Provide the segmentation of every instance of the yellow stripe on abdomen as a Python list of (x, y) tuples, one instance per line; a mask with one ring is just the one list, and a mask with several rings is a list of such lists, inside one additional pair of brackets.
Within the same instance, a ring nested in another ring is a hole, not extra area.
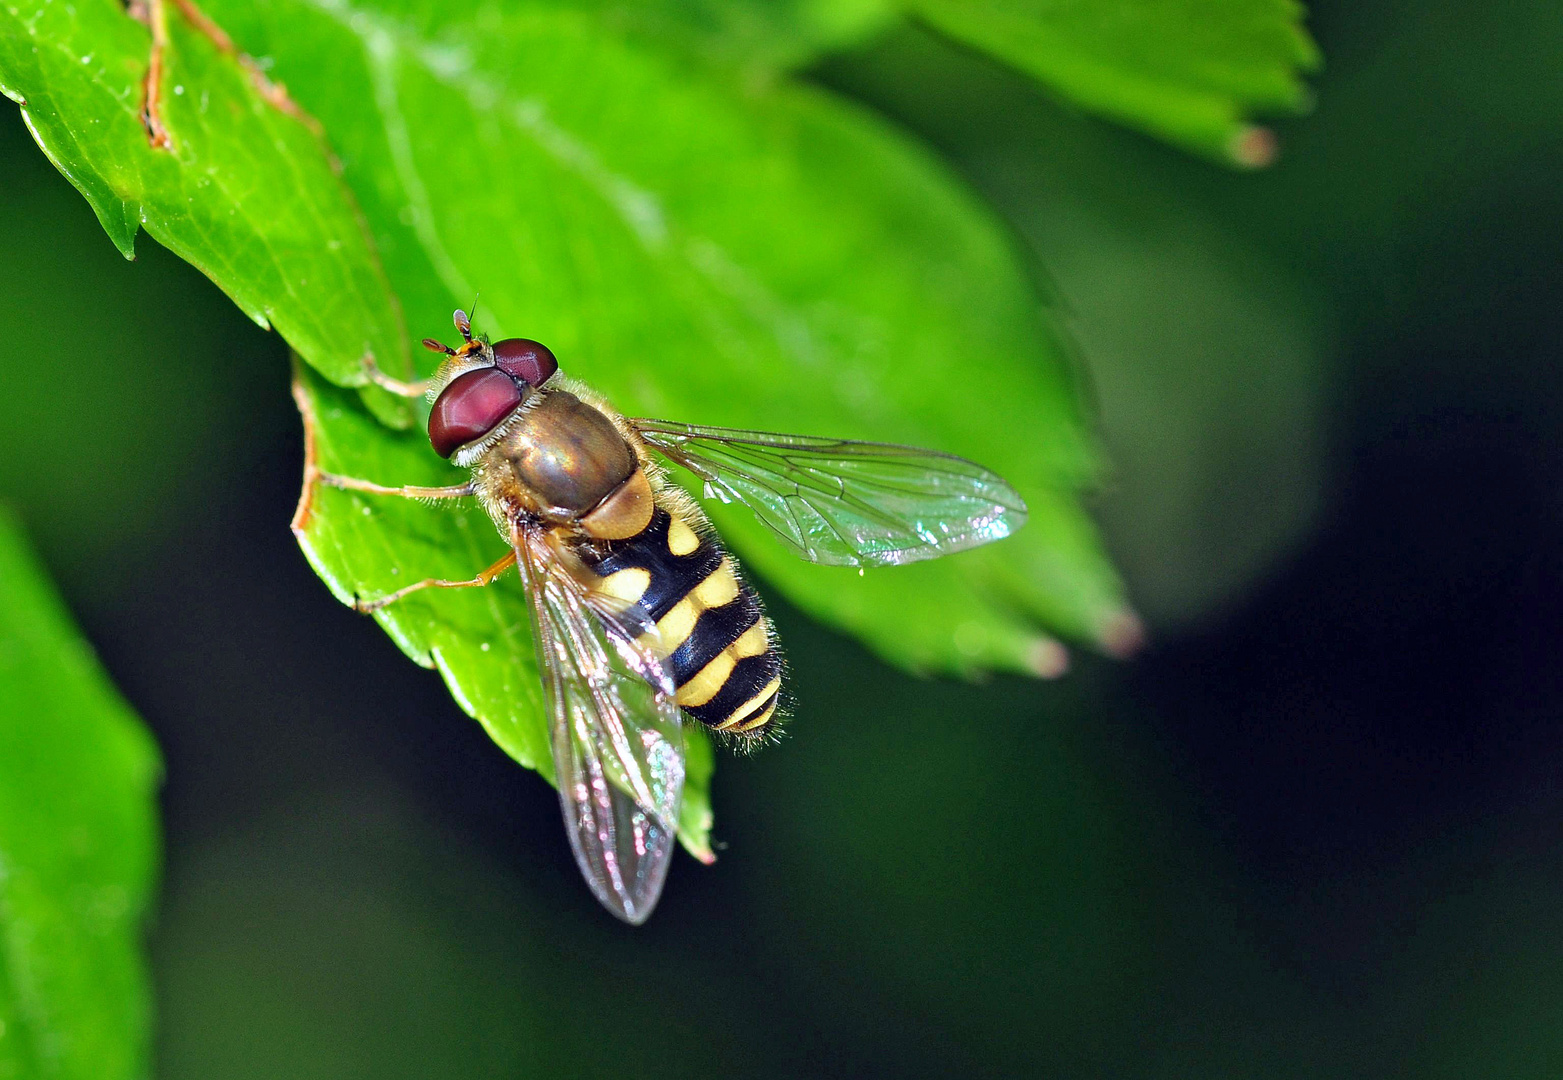
[(702, 612), (730, 603), (738, 597), (740, 586), (730, 560), (724, 557), (719, 565), (657, 622), (658, 640), (653, 646), (663, 658), (672, 655), (692, 634)]
[(690, 596), (706, 609), (720, 607), (736, 599), (739, 595), (740, 587), (730, 558), (724, 556), (718, 567), (690, 592)]
[(644, 595), (650, 584), (651, 578), (650, 572), (644, 568), (634, 567), (618, 571), (600, 580), (596, 587), (598, 591), (630, 603), (638, 602)]
[(753, 626), (728, 646), (678, 689), (675, 699), (681, 706), (697, 706), (706, 704), (725, 684), (740, 659), (763, 654), (769, 647), (767, 628), (763, 619), (757, 619)]
[[(713, 726), (717, 730), (733, 730), (742, 731), (757, 727), (770, 717), (775, 708), (774, 698), (780, 687), (780, 679), (778, 675), (765, 685), (761, 690), (736, 709), (725, 719)], [(744, 720), (764, 705), (771, 700), (771, 707), (749, 724), (743, 724)]]
[[(771, 720), (777, 709), (779, 702), (774, 691), (770, 705), (757, 715), (750, 719), (737, 724), (729, 730), (739, 733), (749, 733), (761, 728)], [(776, 684), (779, 691), (779, 679)]]

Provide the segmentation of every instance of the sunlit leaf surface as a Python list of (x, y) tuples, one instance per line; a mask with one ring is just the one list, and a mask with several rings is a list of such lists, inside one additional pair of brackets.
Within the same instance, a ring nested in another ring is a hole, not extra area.
[(169, 13), (159, 113), (169, 146), (157, 149), (141, 116), (152, 34), (116, 0), (87, 0), (81, 4), (39, 3), (0, 6), (0, 90), (24, 105), (24, 116), (43, 150), (89, 201), (114, 243), (129, 258), (138, 226), (210, 276), (258, 323), (274, 326), (312, 363), (338, 381), (361, 381), (360, 360), (370, 352), (390, 371), (404, 368), (408, 351), (406, 330), (351, 198), (335, 173), (325, 143), (306, 121), (266, 99), (281, 94), (175, 13)]
[(599, 0), (551, 0), (557, 7), (591, 13), (605, 30), (670, 51), (681, 52), (752, 81), (769, 81), (779, 70), (804, 64), (829, 49), (851, 46), (895, 19), (895, 0)]
[(70, 1080), (118, 1080), (146, 1075), (151, 994), (138, 940), (159, 858), (153, 789), (160, 769), (150, 737), (101, 671), (8, 513), (0, 512), (0, 1076)]

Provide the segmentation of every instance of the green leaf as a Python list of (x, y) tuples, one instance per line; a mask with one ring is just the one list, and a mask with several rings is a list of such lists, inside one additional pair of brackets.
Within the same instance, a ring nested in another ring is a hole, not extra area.
[[(402, 309), (414, 336), (449, 334), (449, 311), (483, 289), (481, 327), (549, 341), (570, 373), (589, 381), (629, 414), (912, 443), (967, 455), (1006, 475), (1029, 501), (1032, 520), (1017, 537), (979, 552), (863, 575), (798, 563), (741, 507), (711, 506), (716, 523), (759, 576), (820, 619), (854, 634), (891, 661), (920, 670), (1057, 672), (1065, 654), (1041, 627), (1119, 648), (1133, 637), (1118, 583), (1075, 493), (1094, 479), (1097, 461), (1069, 370), (1007, 235), (937, 162), (876, 119), (828, 94), (784, 81), (749, 87), (606, 26), (599, 13), (550, 3), (484, 7), (469, 15), (414, 0), (353, 7), (338, 0), (207, 4), (254, 62), (214, 45), (171, 6), (163, 83), (178, 164), (160, 158), (134, 115), (149, 38), (109, 0), (83, 0), (74, 19), (48, 8), (10, 17), (0, 77), (29, 101), (29, 118), (62, 169), (101, 178), (116, 198), (167, 208), (166, 233), (211, 243), (192, 258), (234, 296), (267, 293), (270, 317), (310, 367), (298, 380), (322, 467), (390, 484), (456, 481), (418, 434), (391, 431), (340, 385), (361, 382), (360, 352), (385, 355), (383, 315)], [(410, 656), (441, 668), (456, 697), (519, 762), (549, 772), (522, 598), (510, 579), (482, 592), (445, 591), (386, 609), (381, 621)], [(425, 576), (469, 577), (504, 553), (501, 540), (480, 513), (320, 490), (300, 528), (306, 553), (340, 598), (378, 595)], [(265, 292), (276, 273), (263, 240), (282, 218), (299, 224), (284, 253), (340, 272), (316, 287)], [(695, 744), (684, 842), (705, 854), (704, 744)], [(265, 69), (326, 133), (343, 167), (339, 178), (307, 122), (285, 109), (252, 72)], [(246, 222), (247, 232), (201, 232), (215, 216)], [(232, 123), (208, 123), (200, 103), (220, 100)], [(362, 220), (368, 240), (345, 228)], [(118, 171), (94, 163), (135, 161)]]
[(1318, 51), (1301, 24), (1304, 8), (1294, 0), (977, 0), (906, 0), (907, 7), (948, 35), (1003, 59), (1082, 107), (1194, 151), (1243, 166), (1262, 166), (1274, 159), (1274, 142), (1268, 131), (1248, 123), (1251, 113), (1298, 113), (1308, 108), (1311, 98), (1298, 73), (1318, 67)]
[[(570, 373), (589, 381), (629, 414), (915, 443), (964, 454), (996, 469), (1021, 488), (1034, 514), (1018, 538), (982, 552), (863, 576), (797, 563), (741, 508), (714, 506), (711, 513), (754, 570), (820, 618), (851, 630), (893, 661), (930, 670), (1030, 669), (1041, 639), (1033, 619), (1090, 639), (1112, 633), (1122, 612), (1116, 581), (1074, 496), (1096, 467), (1071, 380), (1007, 237), (941, 167), (876, 121), (836, 99), (791, 83), (746, 95), (604, 33), (591, 19), (553, 8), (489, 9), (469, 22), (417, 2), (373, 8), (286, 0), (214, 7), (330, 132), (415, 332), (449, 336), (449, 310), (482, 290), (483, 327), (547, 340)], [(388, 568), (360, 564), (352, 585), (368, 594), (386, 590)]]
[[(153, 35), (116, 0), (85, 0), (80, 4), (37, 3), (0, 7), (0, 90), (23, 106), (24, 119), (45, 153), (87, 199), (114, 243), (129, 259), (138, 226), (212, 278), (257, 324), (275, 326), (308, 361), (338, 381), (364, 383), (360, 361), (371, 354), (389, 371), (407, 371), (409, 350), (405, 325), (350, 196), (337, 175), (325, 144), (306, 119), (278, 105), (286, 96), (184, 19), (169, 13), (159, 114), (171, 140), (167, 148), (154, 147), (141, 114)], [(405, 422), (405, 412), (377, 394), (384, 419)]]
[(139, 948), (142, 923), (155, 881), (159, 849), (153, 792), (161, 769), (151, 738), (105, 677), (8, 513), (0, 511), (0, 1076), (115, 1080), (146, 1075), (150, 1008), (149, 982)]

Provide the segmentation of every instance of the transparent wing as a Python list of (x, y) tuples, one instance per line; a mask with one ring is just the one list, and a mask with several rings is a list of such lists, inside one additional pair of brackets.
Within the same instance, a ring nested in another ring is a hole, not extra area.
[(593, 593), (562, 567), (542, 535), (517, 537), (518, 562), (527, 588), (548, 709), (558, 789), (567, 831), (577, 862), (594, 894), (613, 913), (633, 925), (645, 921), (658, 901), (672, 856), (685, 769), (680, 714), (668, 670), (645, 642), (655, 639), (655, 626), (637, 606)]
[(705, 481), (707, 495), (745, 504), (804, 559), (822, 564), (858, 566), (908, 563), (970, 548), (1008, 536), (1023, 524), (1028, 513), (1023, 499), (1002, 478), (975, 463), (948, 454), (893, 444), (839, 440), (636, 419), (631, 421), (646, 442)]

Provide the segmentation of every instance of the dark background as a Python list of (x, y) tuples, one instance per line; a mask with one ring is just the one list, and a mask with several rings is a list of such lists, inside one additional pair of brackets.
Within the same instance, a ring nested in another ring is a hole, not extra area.
[(714, 792), (724, 856), (708, 870), (680, 855), (660, 910), (644, 929), (618, 926), (591, 901), (568, 855), (552, 790), (513, 764), (369, 621), (335, 605), (286, 530), (302, 459), (283, 342), (248, 323), (208, 282), (143, 236), (135, 264), (120, 260), (81, 199), (36, 151), (13, 109), (0, 109), (0, 333), (8, 358), (0, 479), (115, 679), (155, 731), (165, 756), (166, 888), (151, 940), (160, 1014), (159, 1073), (166, 1078), (556, 1075), (1558, 1076), (1563, 1070), (1563, 734), (1558, 723), (1563, 587), (1563, 285), (1563, 19), (1542, 2), (1329, 4), (1310, 20), (1327, 58), (1313, 116), (1280, 125), (1283, 159), (1264, 174), (1233, 174), (1066, 111), (1006, 71), (911, 28), (811, 72), (925, 136), (995, 205), (1036, 258), (1038, 284), (1076, 336), (1117, 471), (1097, 507), (1153, 639), (1129, 664), (1080, 655), (1063, 681), (922, 682), (892, 671), (769, 596), (794, 667), (797, 717), (783, 746), (719, 765)]

